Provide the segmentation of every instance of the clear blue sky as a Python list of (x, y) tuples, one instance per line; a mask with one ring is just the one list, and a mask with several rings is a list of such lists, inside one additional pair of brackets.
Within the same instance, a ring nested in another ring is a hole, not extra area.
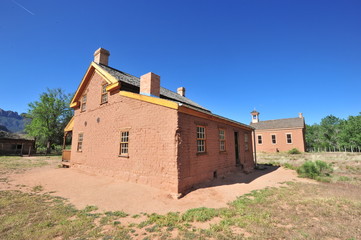
[(177, 87), (184, 86), (188, 97), (216, 113), (248, 124), (251, 119), (250, 113), (254, 108), (259, 111), (261, 120), (295, 117), (302, 111), (307, 123), (311, 124), (330, 114), (343, 118), (358, 114), (361, 110), (361, 1), (303, 0), (228, 0), (220, 1), (204, 0), (124, 1), (16, 0), (0, 0), (0, 49), (1, 83), (0, 108), (22, 112), (27, 111), (27, 104), (35, 100), (48, 88), (62, 88), (71, 94), (75, 91), (93, 57), (94, 51), (101, 46), (111, 52), (109, 65), (120, 70), (139, 76), (151, 71), (161, 76), (161, 85), (175, 91)]

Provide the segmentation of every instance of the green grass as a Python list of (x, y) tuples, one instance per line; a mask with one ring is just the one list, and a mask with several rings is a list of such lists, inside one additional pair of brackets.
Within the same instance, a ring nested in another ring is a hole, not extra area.
[[(18, 191), (0, 191), (0, 239), (140, 239), (289, 239), (320, 239), (320, 235), (325, 239), (358, 239), (361, 234), (361, 183), (361, 162), (356, 155), (349, 156), (345, 155), (313, 155), (309, 154), (289, 155), (282, 153), (279, 160), (273, 156), (269, 156), (273, 162), (277, 162), (290, 169), (297, 169), (304, 164), (307, 160), (315, 162), (319, 160), (325, 161), (327, 165), (331, 164), (334, 170), (331, 176), (320, 180), (329, 182), (312, 184), (288, 182), (277, 188), (268, 188), (252, 192), (241, 196), (229, 203), (228, 207), (218, 209), (202, 207), (188, 210), (183, 213), (175, 212), (164, 214), (154, 214), (141, 213), (129, 216), (125, 211), (113, 211), (101, 212), (98, 207), (89, 205), (82, 209), (77, 209), (71, 205), (63, 198), (50, 196), (43, 192), (42, 186), (38, 185), (33, 188), (31, 193), (25, 193)], [(30, 164), (25, 160), (21, 166), (22, 159), (15, 160), (19, 165), (14, 166), (10, 161), (15, 158), (7, 160), (1, 158), (0, 171), (27, 169), (38, 166), (44, 160), (40, 159)], [(5, 174), (1, 181), (6, 184), (7, 179)], [(140, 222), (140, 217), (145, 220)], [(321, 172), (325, 173), (323, 167)]]
[(23, 170), (31, 169), (32, 168), (41, 167), (49, 164), (47, 160), (56, 160), (61, 159), (57, 156), (58, 157), (38, 157), (30, 158), (14, 156), (0, 156), (0, 169), (1, 173), (14, 172), (20, 172)]

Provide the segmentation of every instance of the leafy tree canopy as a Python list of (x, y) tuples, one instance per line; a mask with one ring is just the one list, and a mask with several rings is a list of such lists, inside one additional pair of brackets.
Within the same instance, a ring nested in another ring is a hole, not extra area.
[(37, 139), (37, 143), (42, 146), (47, 146), (47, 153), (50, 153), (50, 148), (53, 143), (58, 144), (62, 144), (63, 130), (69, 121), (73, 114), (72, 110), (69, 105), (71, 99), (71, 95), (65, 93), (62, 89), (58, 88), (59, 89), (47, 89), (47, 92), (41, 93), (39, 101), (35, 101), (28, 104), (29, 108), (28, 113), (25, 115), (32, 120), (25, 128), (25, 131), (31, 136), (35, 137)]

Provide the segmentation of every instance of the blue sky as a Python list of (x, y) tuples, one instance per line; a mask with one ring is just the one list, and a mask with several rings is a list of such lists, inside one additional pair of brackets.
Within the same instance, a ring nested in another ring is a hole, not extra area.
[(303, 0), (229, 0), (219, 1), (206, 0), (158, 1), (140, 0), (124, 1), (15, 0), (1, 0), (0, 5), (1, 87), (0, 108), (26, 113), (28, 103), (38, 99), (39, 95), (48, 88), (62, 88), (69, 93), (74, 93), (93, 57), (94, 51), (101, 46), (111, 52), (109, 65), (120, 70), (139, 76), (151, 71), (161, 76), (161, 85), (176, 92), (177, 87), (184, 86), (188, 97), (217, 114), (246, 123), (251, 121), (250, 112), (254, 109), (259, 110), (261, 120), (295, 117), (302, 111), (308, 124), (312, 124), (329, 114), (342, 118), (361, 113), (361, 1)]

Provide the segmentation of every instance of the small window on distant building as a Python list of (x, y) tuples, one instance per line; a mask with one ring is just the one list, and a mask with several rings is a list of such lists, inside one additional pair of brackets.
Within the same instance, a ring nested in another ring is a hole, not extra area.
[(78, 136), (78, 141), (77, 150), (78, 152), (82, 152), (83, 137), (83, 133), (79, 133)]
[(277, 143), (276, 140), (276, 135), (271, 135), (272, 144), (276, 144)]
[(199, 126), (197, 126), (197, 152), (200, 153), (205, 152), (206, 150), (206, 140), (205, 127)]
[(258, 141), (258, 144), (262, 144), (262, 135), (258, 135), (257, 137)]
[(107, 85), (108, 84), (104, 84), (102, 85), (101, 98), (101, 104), (107, 103), (108, 101), (108, 93), (106, 89)]
[(292, 144), (292, 134), (286, 134), (287, 139), (287, 143), (290, 144)]
[(226, 146), (225, 141), (226, 143), (225, 136), (225, 130), (223, 129), (219, 129), (219, 139), (220, 147), (220, 151), (226, 151)]
[(86, 94), (82, 96), (81, 105), (81, 110), (82, 112), (86, 110), (86, 106), (87, 96)]
[(128, 156), (129, 142), (129, 131), (124, 131), (122, 132), (121, 133), (120, 150), (120, 156)]
[(255, 115), (253, 115), (253, 119), (257, 119), (257, 116)]
[(244, 137), (244, 141), (245, 143), (244, 148), (245, 146), (245, 151), (249, 151), (249, 139), (248, 134), (245, 134)]

